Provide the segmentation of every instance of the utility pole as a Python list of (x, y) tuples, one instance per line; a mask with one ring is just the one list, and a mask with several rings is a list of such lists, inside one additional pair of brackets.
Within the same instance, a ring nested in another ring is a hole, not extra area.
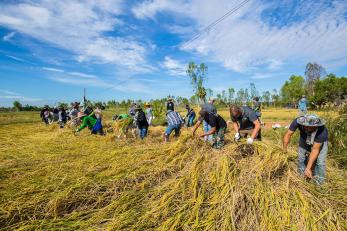
[(84, 108), (86, 108), (86, 100), (87, 102), (86, 97), (86, 88), (84, 88), (84, 95), (83, 99), (84, 103)]

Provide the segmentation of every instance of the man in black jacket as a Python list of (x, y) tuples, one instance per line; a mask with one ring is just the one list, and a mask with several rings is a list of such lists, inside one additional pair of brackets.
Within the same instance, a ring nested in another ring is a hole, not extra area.
[(148, 128), (149, 125), (147, 121), (146, 116), (142, 109), (140, 105), (136, 105), (135, 110), (135, 118), (134, 116), (135, 123), (139, 131), (139, 135), (141, 139), (143, 139), (147, 136)]

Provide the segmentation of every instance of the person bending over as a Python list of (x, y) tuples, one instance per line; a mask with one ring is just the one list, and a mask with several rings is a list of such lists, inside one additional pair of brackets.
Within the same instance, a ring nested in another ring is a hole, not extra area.
[(230, 113), (231, 119), (234, 129), (236, 133), (235, 136), (235, 140), (239, 140), (242, 138), (240, 137), (245, 138), (249, 135), (251, 136), (247, 139), (247, 144), (251, 144), (255, 141), (253, 140), (261, 140), (261, 125), (259, 119), (254, 110), (253, 110), (249, 107), (245, 106), (241, 107), (235, 106), (231, 106), (230, 109)]

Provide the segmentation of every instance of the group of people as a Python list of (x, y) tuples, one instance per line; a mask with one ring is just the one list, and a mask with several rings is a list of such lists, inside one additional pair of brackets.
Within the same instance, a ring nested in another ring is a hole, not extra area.
[(69, 121), (71, 127), (77, 127), (75, 131), (76, 133), (82, 130), (87, 127), (90, 129), (92, 134), (97, 134), (104, 135), (102, 124), (102, 116), (101, 107), (97, 106), (94, 110), (90, 107), (86, 107), (83, 111), (80, 107), (80, 103), (75, 102), (70, 110), (66, 112), (64, 105), (59, 105), (58, 107), (54, 107), (52, 111), (47, 104), (44, 106), (40, 113), (40, 116), (43, 122), (47, 125), (56, 122), (59, 124), (60, 128), (64, 128)]
[[(292, 136), (298, 128), (300, 132), (300, 137), (298, 151), (298, 171), (309, 178), (313, 178), (317, 184), (323, 184), (325, 177), (325, 166), (328, 147), (328, 132), (325, 126), (325, 121), (314, 115), (307, 115), (307, 102), (304, 96), (299, 102), (299, 117), (293, 120), (288, 130), (283, 139), (283, 149), (286, 151)], [(183, 117), (175, 109), (175, 105), (172, 98), (169, 98), (166, 105), (166, 114), (167, 126), (163, 135), (163, 141), (168, 142), (173, 130), (175, 138), (179, 136), (182, 127), (192, 127), (192, 135), (195, 136), (198, 128), (202, 125), (204, 132), (199, 136), (207, 142), (210, 142), (213, 148), (220, 149), (225, 145), (224, 135), (227, 129), (227, 122), (218, 114), (214, 99), (210, 100), (201, 106), (198, 114), (198, 118), (195, 123), (196, 114), (193, 108), (188, 105), (184, 106), (188, 113)], [(46, 106), (41, 112), (41, 118), (47, 124), (57, 121), (62, 129), (68, 120), (77, 127), (75, 131), (76, 133), (88, 127), (92, 134), (104, 135), (102, 123), (102, 117), (101, 108), (97, 107), (94, 111), (90, 106), (81, 111), (79, 103), (75, 103), (70, 111), (66, 112), (64, 107), (60, 106), (52, 111)], [(253, 107), (243, 106), (230, 106), (230, 123), (235, 132), (234, 140), (238, 141), (242, 138), (246, 138), (247, 144), (253, 144), (254, 140), (262, 141), (261, 130), (261, 106), (258, 98), (256, 97), (253, 102)], [(138, 131), (138, 135), (142, 140), (147, 136), (149, 126), (151, 126), (154, 118), (153, 109), (149, 103), (145, 103), (145, 110), (143, 110), (139, 104), (133, 103), (130, 108), (127, 114), (121, 114), (112, 118), (115, 120), (120, 120), (132, 118), (133, 124)]]
[(50, 109), (48, 105), (45, 105), (41, 111), (40, 114), (40, 116), (42, 120), (46, 125), (50, 124), (54, 122), (58, 122), (61, 128), (65, 128), (64, 127), (68, 119), (68, 115), (63, 106), (55, 107), (54, 107), (52, 111)]

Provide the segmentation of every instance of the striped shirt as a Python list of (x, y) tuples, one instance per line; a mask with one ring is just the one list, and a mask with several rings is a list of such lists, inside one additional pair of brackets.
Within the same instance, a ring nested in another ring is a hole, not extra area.
[(167, 118), (168, 126), (177, 125), (179, 125), (183, 123), (183, 120), (181, 116), (178, 112), (174, 111), (170, 111), (168, 112), (167, 113)]

